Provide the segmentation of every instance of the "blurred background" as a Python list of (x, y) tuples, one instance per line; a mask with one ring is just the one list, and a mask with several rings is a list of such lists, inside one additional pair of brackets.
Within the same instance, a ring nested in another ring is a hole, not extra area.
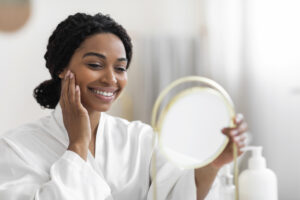
[(41, 109), (34, 99), (32, 94), (35, 87), (50, 76), (45, 66), (44, 56), (48, 38), (59, 22), (75, 12), (85, 12), (91, 14), (99, 12), (110, 15), (127, 29), (133, 40), (134, 48), (134, 56), (129, 72), (129, 84), (123, 95), (115, 104), (109, 113), (132, 120), (141, 120), (146, 123), (150, 122), (151, 110), (158, 93), (170, 82), (180, 77), (188, 75), (200, 75), (213, 79), (221, 84), (229, 93), (235, 103), (237, 112), (243, 113), (249, 124), (249, 130), (253, 136), (252, 144), (264, 146), (263, 153), (267, 160), (267, 164), (278, 176), (279, 200), (300, 200), (300, 158), (300, 77), (300, 30), (300, 2), (296, 0), (153, 0), (84, 0), (0, 0), (0, 95), (0, 134), (21, 124), (35, 120), (51, 112), (51, 110)]

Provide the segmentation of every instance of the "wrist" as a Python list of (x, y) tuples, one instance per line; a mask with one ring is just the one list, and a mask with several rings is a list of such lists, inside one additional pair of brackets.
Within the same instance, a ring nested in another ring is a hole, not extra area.
[(77, 135), (76, 134), (72, 135), (69, 134), (69, 145), (84, 146), (89, 146), (89, 145), (91, 138), (90, 139), (89, 134), (85, 134)]
[(218, 172), (222, 167), (222, 166), (217, 164), (213, 162), (207, 165), (207, 167), (212, 171)]
[(87, 156), (88, 150), (89, 145), (85, 143), (80, 142), (82, 143), (76, 142), (78, 143), (72, 142), (74, 143), (70, 143), (67, 150), (69, 150), (74, 152), (78, 154), (82, 159), (87, 160)]
[(214, 161), (213, 162), (209, 164), (211, 168), (213, 168), (217, 170), (220, 170), (223, 166), (224, 164), (219, 162), (219, 161), (216, 160)]

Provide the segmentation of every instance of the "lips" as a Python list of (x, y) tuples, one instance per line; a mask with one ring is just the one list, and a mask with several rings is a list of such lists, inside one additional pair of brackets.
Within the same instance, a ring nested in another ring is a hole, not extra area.
[(91, 89), (91, 91), (97, 94), (102, 95), (108, 97), (112, 96), (115, 94), (112, 92), (101, 91), (99, 90)]
[(88, 87), (88, 89), (93, 90), (101, 91), (102, 92), (115, 93), (118, 89), (114, 87)]
[(118, 90), (116, 88), (108, 87), (104, 88), (96, 87), (91, 87), (87, 88), (94, 94), (92, 95), (95, 95), (98, 99), (107, 103), (109, 103), (114, 99), (116, 94)]

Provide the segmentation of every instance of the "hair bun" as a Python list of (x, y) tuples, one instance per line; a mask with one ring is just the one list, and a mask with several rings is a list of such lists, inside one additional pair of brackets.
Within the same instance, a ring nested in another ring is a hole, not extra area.
[(60, 95), (60, 91), (61, 83), (60, 79), (49, 79), (51, 80), (47, 80), (38, 85), (34, 90), (33, 95), (36, 100), (42, 107), (47, 108), (54, 109), (58, 103), (59, 101)]

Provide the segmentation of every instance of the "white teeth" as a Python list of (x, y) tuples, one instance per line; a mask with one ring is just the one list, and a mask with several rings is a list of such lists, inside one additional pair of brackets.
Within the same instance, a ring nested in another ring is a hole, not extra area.
[(92, 91), (97, 94), (103, 95), (104, 96), (109, 97), (113, 96), (114, 93), (110, 92), (105, 92), (93, 89)]

